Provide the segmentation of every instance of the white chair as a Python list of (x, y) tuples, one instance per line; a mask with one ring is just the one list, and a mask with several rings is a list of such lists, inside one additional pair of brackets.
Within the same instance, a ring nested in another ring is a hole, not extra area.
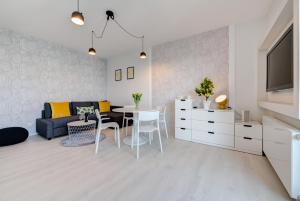
[(142, 111), (138, 113), (138, 117), (136, 121), (137, 129), (137, 131), (133, 133), (138, 136), (132, 136), (132, 142), (131, 147), (133, 147), (134, 139), (135, 137), (137, 141), (137, 159), (139, 159), (139, 133), (145, 133), (149, 135), (149, 142), (151, 145), (152, 136), (155, 130), (156, 131), (157, 131), (159, 138), (160, 147), (160, 151), (163, 152), (161, 138), (160, 130), (159, 125), (159, 111)]
[(98, 124), (96, 136), (96, 148), (95, 153), (98, 153), (99, 144), (100, 140), (101, 132), (103, 130), (111, 127), (114, 128), (114, 138), (116, 143), (117, 143), (119, 149), (120, 147), (120, 136), (119, 127), (118, 123), (114, 122), (102, 123), (102, 120), (106, 120), (110, 118), (105, 118), (106, 115), (100, 115), (100, 113), (98, 109), (96, 109), (95, 112), (98, 119)]
[(161, 122), (164, 126), (166, 134), (167, 139), (168, 137), (167, 125), (166, 118), (166, 106), (157, 106), (156, 109), (158, 109), (160, 112), (160, 124)]
[[(122, 127), (124, 130), (125, 123), (126, 121), (126, 126), (125, 131), (127, 137), (127, 132), (128, 124), (130, 120), (134, 121), (134, 118), (132, 117), (126, 116), (126, 112), (124, 112), (123, 119)], [(126, 105), (128, 106), (124, 106), (124, 108), (133, 108), (136, 106), (132, 105)]]

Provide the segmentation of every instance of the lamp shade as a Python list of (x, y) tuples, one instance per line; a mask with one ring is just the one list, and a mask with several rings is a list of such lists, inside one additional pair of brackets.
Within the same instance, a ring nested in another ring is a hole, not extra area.
[(71, 21), (75, 24), (80, 26), (84, 25), (84, 16), (78, 11), (74, 11), (71, 16)]
[(218, 108), (221, 109), (226, 109), (227, 103), (227, 96), (225, 95), (219, 95), (215, 100), (215, 101), (218, 105)]
[(88, 51), (89, 55), (95, 56), (96, 54), (96, 50), (93, 48), (89, 48), (89, 53)]
[(146, 53), (143, 51), (140, 53), (140, 58), (142, 59), (146, 59), (147, 57)]

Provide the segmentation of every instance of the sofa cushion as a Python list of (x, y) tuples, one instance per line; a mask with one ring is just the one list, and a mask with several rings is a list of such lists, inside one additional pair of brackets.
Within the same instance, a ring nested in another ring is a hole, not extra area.
[(110, 102), (108, 101), (99, 101), (99, 104), (100, 112), (110, 112)]
[(92, 102), (71, 102), (71, 111), (72, 115), (77, 115), (77, 107), (86, 107), (93, 106)]
[(52, 113), (51, 116), (52, 118), (56, 118), (67, 117), (71, 115), (69, 104), (69, 102), (50, 102), (51, 109)]
[(49, 121), (51, 121), (53, 125), (53, 128), (66, 127), (67, 125), (67, 123), (74, 121), (80, 120), (79, 119), (79, 117), (77, 116), (68, 116), (70, 117), (65, 117), (53, 119), (49, 119)]
[(95, 112), (94, 106), (90, 106), (86, 107), (76, 107), (77, 113), (78, 115), (82, 115), (87, 113), (90, 114), (94, 114)]

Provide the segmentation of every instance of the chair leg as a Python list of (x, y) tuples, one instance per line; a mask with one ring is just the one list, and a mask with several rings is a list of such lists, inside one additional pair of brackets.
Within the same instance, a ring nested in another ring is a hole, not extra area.
[(97, 155), (98, 152), (99, 144), (100, 138), (99, 140), (100, 136), (100, 133), (102, 132), (96, 134), (96, 147), (95, 152)]
[(132, 129), (134, 130), (132, 130), (131, 143), (131, 148), (132, 150), (134, 146), (133, 146), (135, 135), (135, 131), (133, 127)]
[(126, 119), (126, 129), (125, 133), (126, 131), (126, 136), (129, 134), (127, 133), (128, 127), (128, 119)]
[(137, 133), (137, 146), (136, 144), (137, 148), (137, 159), (139, 159), (139, 133)]
[(114, 128), (114, 134), (115, 144), (117, 141), (117, 137), (116, 128)]
[(151, 140), (152, 142), (151, 136), (152, 132), (150, 133), (148, 133), (149, 139), (149, 143), (151, 146)]
[(162, 146), (161, 135), (160, 130), (158, 125), (158, 133), (159, 137), (160, 147), (161, 152), (163, 152)]
[(117, 130), (118, 144), (118, 148), (120, 148), (120, 132), (118, 127), (117, 126)]
[(168, 134), (167, 127), (166, 120), (164, 120), (164, 124), (166, 135), (167, 139), (168, 138)]
[(123, 130), (122, 128), (122, 132), (124, 135), (124, 129), (127, 129), (127, 125), (125, 128), (125, 112), (123, 116), (122, 126)]

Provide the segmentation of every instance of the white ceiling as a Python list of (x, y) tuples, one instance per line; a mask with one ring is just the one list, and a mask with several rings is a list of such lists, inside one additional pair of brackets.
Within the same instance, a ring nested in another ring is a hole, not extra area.
[[(70, 18), (71, 13), (76, 10), (77, 0), (1, 0), (0, 5), (0, 26), (6, 28), (60, 44), (86, 53), (91, 43), (90, 38), (90, 32), (93, 27), (99, 34), (105, 22), (105, 10), (110, 9), (114, 11), (119, 22), (133, 33), (141, 35), (145, 35), (145, 46), (149, 47), (153, 45), (186, 37), (212, 29), (261, 17), (265, 15), (269, 8), (272, 0), (100, 0), (80, 0), (80, 10), (84, 13), (85, 23), (84, 27), (79, 27), (71, 23)], [(104, 58), (120, 54), (129, 50), (135, 50), (140, 51), (140, 43), (128, 36), (116, 27), (115, 23), (110, 23), (103, 39), (95, 41), (95, 47), (97, 51), (97, 55)]]

